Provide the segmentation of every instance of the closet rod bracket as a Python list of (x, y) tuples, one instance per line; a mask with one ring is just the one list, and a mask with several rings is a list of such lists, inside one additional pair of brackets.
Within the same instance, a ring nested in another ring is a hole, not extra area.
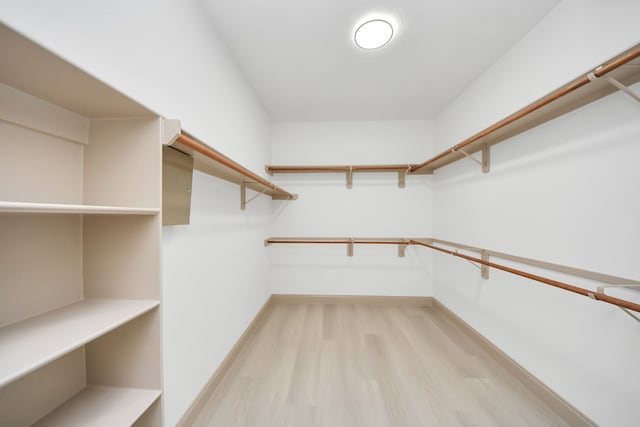
[(353, 176), (353, 167), (351, 166), (349, 166), (349, 168), (347, 172), (346, 173), (346, 188), (348, 189), (352, 189), (353, 183), (352, 184)]
[(407, 247), (410, 243), (410, 241), (406, 239), (401, 239), (403, 243), (399, 243), (398, 246), (398, 257), (405, 257), (406, 249)]
[(407, 174), (411, 171), (411, 167), (412, 166), (408, 165), (406, 170), (402, 170), (398, 172), (398, 188), (405, 188), (406, 184), (406, 178)]
[[(489, 279), (489, 266), (482, 264), (481, 267), (481, 277), (486, 280)], [(489, 252), (484, 249), (480, 251), (481, 256), (481, 260), (485, 262), (489, 262)]]
[(490, 171), (490, 147), (488, 144), (484, 144), (482, 148), (482, 172), (486, 174)]
[[(597, 292), (604, 294), (606, 288), (632, 288), (640, 290), (640, 284), (636, 283), (624, 283), (622, 284), (609, 284), (602, 286), (597, 286)], [(618, 306), (620, 309), (635, 320), (640, 323), (640, 317), (630, 310), (623, 307)]]
[[(603, 78), (609, 83), (613, 86), (627, 95), (638, 102), (640, 102), (640, 95), (637, 94), (628, 87), (623, 84), (611, 76), (609, 75), (604, 75)], [(594, 81), (599, 78), (595, 73), (596, 72), (592, 72), (587, 75), (590, 81)]]
[(241, 200), (240, 207), (242, 211), (246, 210), (246, 205), (248, 204), (261, 195), (265, 193), (268, 189), (269, 188), (265, 188), (262, 192), (260, 192), (249, 199), (247, 201), (246, 194), (246, 189), (248, 184), (259, 184), (261, 183), (250, 181), (245, 181), (240, 184), (241, 194), (240, 196)]
[(482, 156), (482, 160), (477, 159), (462, 149), (453, 150), (461, 153), (476, 163), (481, 166), (482, 173), (485, 174), (490, 171), (490, 148), (488, 144), (484, 144), (481, 150)]
[(354, 242), (353, 238), (349, 238), (349, 242), (347, 244), (347, 256), (349, 257), (353, 257), (354, 251)]
[[(479, 264), (476, 263), (467, 259), (465, 259), (467, 262), (477, 268), (481, 273), (481, 277), (485, 280), (489, 278), (489, 266), (483, 263)], [(481, 251), (480, 249), (481, 259), (484, 262), (489, 262), (489, 252), (483, 249)], [(455, 249), (452, 254), (459, 254), (458, 249)]]

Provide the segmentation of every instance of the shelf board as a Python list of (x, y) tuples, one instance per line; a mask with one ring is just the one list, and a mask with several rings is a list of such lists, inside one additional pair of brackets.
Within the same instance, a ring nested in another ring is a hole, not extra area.
[(185, 132), (182, 132), (176, 140), (170, 146), (193, 157), (194, 161), (194, 169), (238, 185), (244, 184), (249, 189), (269, 196), (274, 200), (295, 200), (299, 196), (290, 193), (265, 179), (201, 142)]
[(157, 390), (136, 389), (88, 386), (69, 400), (44, 417), (33, 426), (42, 427), (69, 427), (128, 426), (133, 424), (160, 396), (161, 392)]
[(80, 214), (103, 215), (156, 215), (160, 213), (160, 208), (146, 208), (124, 207), (85, 205), (62, 204), (19, 202), (0, 201), (0, 213), (21, 213), (44, 214)]
[(5, 385), (29, 373), (101, 336), (158, 306), (159, 302), (155, 300), (95, 299), (86, 299), (81, 301), (17, 323), (0, 328), (0, 387)]
[(88, 118), (135, 117), (150, 117), (157, 116), (154, 112), (143, 106), (41, 46), (0, 23), (0, 56), (13, 59), (9, 61), (4, 61), (0, 73), (0, 81), (8, 85)]
[[(598, 100), (619, 91), (616, 87), (609, 83), (606, 78), (597, 78), (592, 81), (589, 77), (590, 72), (585, 74), (559, 88), (518, 111), (441, 153), (412, 169), (411, 174), (430, 174), (434, 171), (466, 157), (459, 149), (463, 149), (469, 155), (480, 151), (484, 145), (491, 146), (495, 145)], [(608, 64), (615, 63), (622, 58), (630, 55), (634, 57), (604, 75), (614, 78), (626, 86), (630, 86), (640, 81), (640, 57), (636, 57), (640, 49), (640, 44), (611, 60)]]
[(432, 174), (436, 170), (481, 151), (485, 146), (490, 147), (582, 107), (619, 91), (619, 89), (611, 84), (606, 78), (613, 78), (627, 87), (640, 82), (640, 43), (627, 51), (617, 56), (602, 66), (588, 72), (488, 127), (420, 164), (401, 165), (397, 164), (361, 165), (311, 165), (307, 166), (295, 165), (268, 165), (265, 170), (270, 174), (293, 173), (381, 172), (401, 172), (410, 166), (409, 175), (419, 175)]
[(265, 245), (276, 244), (351, 244), (349, 243), (358, 244), (405, 244), (409, 243), (409, 239), (397, 238), (385, 238), (339, 237), (272, 237), (265, 240)]
[(269, 175), (288, 173), (345, 173), (350, 171), (355, 173), (358, 172), (405, 172), (417, 165), (411, 164), (382, 164), (374, 165), (369, 165), (292, 165), (294, 166), (267, 165), (265, 169)]

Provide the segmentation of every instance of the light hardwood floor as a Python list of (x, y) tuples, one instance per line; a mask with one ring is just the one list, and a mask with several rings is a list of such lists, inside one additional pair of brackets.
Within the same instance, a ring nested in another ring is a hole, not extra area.
[(195, 422), (195, 426), (333, 426), (564, 426), (568, 425), (493, 360), (438, 309), (427, 307), (380, 306), (361, 304), (295, 304), (275, 303), (270, 308), (262, 324), (248, 341)]

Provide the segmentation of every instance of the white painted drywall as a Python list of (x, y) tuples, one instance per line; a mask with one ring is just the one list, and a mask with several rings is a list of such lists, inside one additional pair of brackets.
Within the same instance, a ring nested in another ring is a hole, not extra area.
[[(324, 237), (413, 237), (430, 235), (432, 206), (429, 177), (408, 177), (405, 189), (397, 187), (397, 173), (354, 174), (352, 190), (346, 189), (346, 174), (316, 174), (274, 175), (274, 181), (291, 191), (300, 193), (299, 199), (276, 208), (271, 232), (276, 237), (299, 236)], [(431, 253), (412, 247), (408, 248), (404, 259), (397, 256), (397, 246), (370, 246), (356, 245), (353, 258), (346, 256), (346, 246), (292, 245), (273, 245), (268, 248), (271, 265), (271, 286), (274, 293), (389, 295), (432, 295), (431, 276)], [(274, 123), (272, 135), (272, 164), (334, 165), (395, 163), (406, 164), (428, 156), (433, 149), (433, 126), (431, 121), (389, 121), (385, 122), (314, 122)]]
[[(165, 117), (181, 119), (184, 128), (216, 149), (254, 171), (262, 171), (269, 152), (269, 119), (213, 29), (198, 1), (151, 0), (94, 2), (60, 1), (25, 1), (1, 0), (0, 19), (41, 44)], [(164, 405), (166, 426), (175, 425), (268, 297), (268, 261), (262, 242), (267, 235), (272, 203), (266, 197), (257, 198), (244, 213), (239, 210), (239, 187), (196, 172), (194, 177), (191, 226), (163, 227), (163, 287)]]
[[(428, 178), (409, 178), (408, 189), (398, 190), (392, 175), (356, 175), (353, 190), (345, 190), (343, 178), (335, 176), (277, 177), (302, 195), (296, 203), (277, 202), (273, 229), (269, 227), (269, 201), (259, 197), (246, 213), (237, 211), (238, 188), (197, 173), (194, 177), (192, 226), (164, 228), (164, 287), (165, 407), (167, 425), (175, 424), (270, 292), (264, 278), (272, 262), (271, 281), (275, 292), (430, 294), (430, 257), (411, 248), (405, 260), (395, 259), (395, 248), (357, 248), (354, 259), (344, 257), (344, 248), (268, 249), (268, 261), (259, 242), (270, 234), (295, 235), (371, 234), (394, 236), (404, 233), (434, 234), (439, 237), (638, 279), (637, 217), (640, 213), (632, 182), (638, 182), (637, 105), (617, 96), (493, 149), (492, 175), (481, 176), (472, 162), (461, 162), (437, 172), (434, 191)], [(182, 118), (184, 127), (217, 149), (259, 172), (269, 152), (268, 120), (195, 1), (152, 0), (97, 2), (0, 0), (0, 19), (164, 116)], [(473, 266), (437, 254), (438, 298), (573, 404), (602, 425), (634, 425), (638, 418), (638, 325), (613, 308), (492, 272), (490, 282), (481, 282)], [(482, 76), (437, 118), (437, 144), (443, 149), (499, 119), (638, 41), (639, 3), (634, 0), (566, 0)], [(321, 124), (276, 124), (273, 133), (273, 163), (411, 162), (428, 157), (435, 142), (431, 125), (408, 125), (415, 133), (398, 124)], [(546, 209), (543, 202), (559, 203)], [(247, 269), (247, 256), (255, 268)]]
[(268, 235), (268, 227), (271, 220), (271, 200), (264, 197), (256, 198), (243, 213), (239, 208), (239, 191), (238, 186), (195, 172), (193, 181), (191, 222), (188, 226), (163, 226), (163, 309), (166, 418), (166, 425), (173, 425), (193, 401), (269, 296), (269, 266), (263, 241)]
[[(619, 93), (492, 148), (490, 174), (482, 176), (474, 162), (462, 161), (437, 171), (434, 177), (434, 235), (439, 238), (640, 280), (640, 225), (640, 200), (637, 196), (640, 169), (636, 163), (640, 155), (640, 104)], [(490, 280), (482, 281), (476, 269), (465, 262), (446, 255), (435, 255), (436, 297), (527, 369), (598, 424), (605, 426), (637, 426), (640, 419), (640, 368), (636, 359), (640, 351), (640, 325), (615, 307), (492, 270)], [(553, 10), (544, 20), (487, 71), (437, 118), (440, 149), (458, 142), (640, 41), (639, 2), (618, 0), (609, 2), (566, 0)], [(515, 265), (523, 269), (594, 289), (595, 283)]]
[(255, 133), (246, 128), (248, 122), (263, 121), (263, 109), (210, 22), (200, 0), (152, 0), (93, 2), (30, 0), (0, 0), (0, 20), (120, 91), (165, 117), (181, 119), (183, 127), (221, 152), (253, 170), (261, 171), (264, 166), (263, 158), (269, 154), (269, 144), (255, 144)]

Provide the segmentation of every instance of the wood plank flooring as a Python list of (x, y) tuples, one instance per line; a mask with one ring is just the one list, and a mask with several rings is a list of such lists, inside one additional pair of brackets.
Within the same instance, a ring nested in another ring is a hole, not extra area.
[(297, 304), (275, 303), (270, 307), (263, 323), (248, 341), (194, 423), (197, 427), (212, 426), (332, 426), (564, 426), (568, 425), (494, 361), (474, 342), (436, 308), (424, 307), (380, 306), (361, 304)]

